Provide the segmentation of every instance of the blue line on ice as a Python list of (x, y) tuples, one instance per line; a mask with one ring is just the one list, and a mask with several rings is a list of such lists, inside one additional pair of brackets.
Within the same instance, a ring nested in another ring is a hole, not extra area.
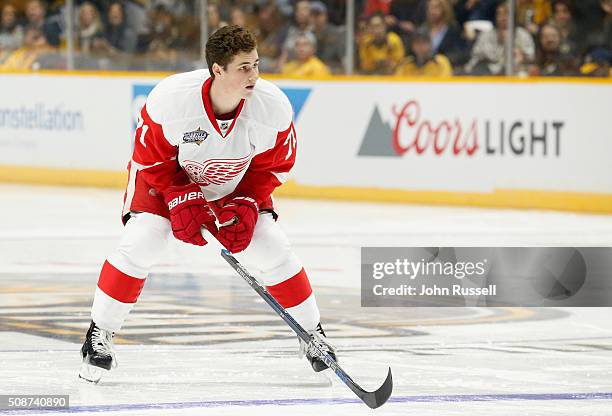
[[(267, 406), (323, 405), (346, 404), (362, 403), (359, 399), (347, 398), (297, 398), (293, 399), (259, 400), (237, 400), (215, 401), (184, 402), (166, 403), (139, 403), (81, 406), (75, 406), (68, 409), (45, 410), (49, 413), (73, 413), (96, 412), (177, 409), (225, 407), (238, 406), (248, 407)], [(525, 400), (534, 401), (563, 400), (612, 400), (612, 392), (594, 392), (590, 393), (553, 393), (515, 394), (434, 395), (412, 396), (403, 396), (391, 397), (388, 402), (393, 403), (424, 402), (469, 402), (492, 401), (521, 401)], [(4, 410), (0, 414), (22, 414), (32, 410)]]

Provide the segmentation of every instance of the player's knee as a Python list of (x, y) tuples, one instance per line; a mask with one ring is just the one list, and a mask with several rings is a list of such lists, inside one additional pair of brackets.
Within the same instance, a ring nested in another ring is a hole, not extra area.
[(292, 251), (288, 251), (285, 256), (279, 256), (276, 263), (270, 265), (267, 269), (262, 269), (262, 273), (259, 277), (263, 281), (265, 285), (270, 286), (278, 284), (298, 274), (302, 270), (303, 266), (297, 256)]
[(127, 268), (136, 270), (141, 273), (147, 273), (151, 266), (152, 267), (162, 254), (167, 245), (169, 234), (171, 230), (167, 219), (151, 214), (141, 213), (133, 216), (126, 225), (122, 238), (116, 251), (109, 259), (115, 266), (121, 269), (121, 265)]
[(244, 250), (240, 256), (244, 262), (255, 265), (259, 269), (264, 270), (272, 268), (281, 263), (291, 250), (289, 241), (283, 231), (272, 219), (270, 214), (264, 214), (259, 217), (251, 242), (246, 250)]
[(251, 244), (242, 254), (239, 259), (253, 269), (254, 273), (267, 285), (274, 284), (284, 280), (300, 271), (302, 267), (301, 263), (293, 251), (289, 241), (284, 232), (270, 215), (260, 216)]
[(297, 257), (293, 253), (291, 246), (289, 244), (283, 245), (279, 244), (265, 251), (258, 251), (257, 259), (252, 261), (257, 261), (257, 267), (264, 273), (270, 274), (269, 273), (289, 263), (298, 263)]

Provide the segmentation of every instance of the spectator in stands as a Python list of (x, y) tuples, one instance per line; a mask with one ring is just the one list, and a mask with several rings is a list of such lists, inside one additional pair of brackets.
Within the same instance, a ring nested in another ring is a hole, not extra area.
[(281, 72), (284, 75), (303, 77), (323, 77), (331, 75), (330, 69), (318, 58), (315, 56), (316, 44), (316, 38), (311, 32), (305, 32), (296, 36), (295, 45), (296, 59), (290, 61), (283, 66)]
[(132, 53), (136, 50), (137, 38), (136, 32), (126, 24), (124, 7), (122, 2), (118, 1), (114, 1), (108, 8), (107, 17), (107, 22), (103, 33), (94, 39), (93, 48), (96, 52), (112, 56), (115, 56), (121, 53)]
[(229, 20), (230, 25), (237, 25), (246, 28), (254, 34), (260, 33), (257, 27), (257, 17), (253, 11), (249, 12), (249, 10), (254, 10), (254, 5), (250, 5), (246, 3), (246, 0), (244, 5), (235, 5), (230, 9)]
[[(503, 73), (506, 61), (506, 56), (505, 47), (508, 28), (508, 7), (506, 3), (500, 3), (496, 10), (496, 27), (492, 30), (480, 34), (472, 50), (472, 55), (470, 61), (466, 64), (465, 71), (473, 75), (499, 75)], [(535, 47), (533, 39), (527, 30), (521, 27), (516, 27), (514, 43), (515, 49), (515, 57), (518, 57), (520, 61), (518, 67), (524, 66), (534, 61), (535, 54)]]
[(257, 39), (258, 45), (258, 51), (260, 59), (260, 72), (266, 73), (277, 72), (278, 68), (277, 63), (281, 52), (282, 46), (287, 36), (288, 26), (281, 14), (278, 8), (275, 0), (260, 0), (256, 5), (257, 16), (254, 33)]
[(530, 68), (530, 75), (535, 76), (573, 76), (577, 75), (576, 66), (576, 58), (561, 51), (561, 35), (559, 29), (555, 26), (551, 24), (545, 24), (540, 31), (538, 39), (538, 48), (535, 65)]
[(573, 19), (578, 29), (579, 33), (586, 34), (594, 30), (600, 22), (602, 17), (601, 0), (572, 0), (571, 9), (573, 15)]
[(344, 29), (329, 23), (327, 7), (320, 1), (313, 1), (310, 6), (313, 31), (316, 38), (316, 46), (317, 44), (316, 54), (323, 62), (331, 68), (332, 72), (337, 73), (343, 72), (343, 65), (345, 54), (346, 33)]
[[(137, 42), (137, 50), (140, 52), (146, 52), (147, 42), (150, 36), (151, 27), (150, 22), (152, 18), (156, 13), (156, 9), (161, 6), (171, 14), (177, 27), (179, 37), (183, 46), (188, 45), (194, 54), (200, 55), (199, 47), (200, 41), (200, 7), (203, 2), (191, 0), (98, 0), (101, 1), (120, 1), (124, 4), (126, 25), (136, 33), (141, 42)], [(140, 10), (136, 9), (133, 5), (140, 5), (142, 4), (147, 13), (143, 16), (139, 16)], [(216, 0), (209, 0), (207, 4), (212, 4)], [(135, 18), (142, 22), (134, 22)], [(211, 33), (210, 25), (209, 27), (209, 33)]]
[(77, 43), (79, 50), (83, 53), (87, 54), (91, 52), (94, 40), (95, 39), (103, 36), (104, 29), (99, 12), (91, 2), (85, 1), (79, 8), (78, 13), (77, 36)]
[(0, 14), (0, 54), (20, 48), (23, 42), (24, 33), (23, 32), (23, 28), (18, 22), (17, 8), (11, 3), (6, 3), (2, 8)]
[[(59, 44), (59, 29), (47, 24), (44, 19), (45, 13), (44, 5), (38, 0), (30, 0), (26, 5), (27, 26), (24, 28), (23, 41), (21, 47), (13, 51), (5, 58), (0, 66), (0, 70), (22, 70), (31, 69), (35, 64), (41, 55), (48, 51), (52, 48), (45, 34), (55, 35)], [(55, 33), (53, 29), (58, 29)]]
[(209, 3), (207, 8), (208, 14), (208, 30), (211, 35), (213, 33), (220, 28), (228, 25), (228, 23), (222, 20), (220, 13), (219, 6), (215, 3)]
[(364, 16), (370, 16), (377, 13), (381, 14), (384, 16), (388, 15), (390, 11), (391, 0), (364, 0), (363, 13)]
[(405, 53), (403, 42), (398, 35), (392, 32), (388, 32), (383, 15), (375, 14), (369, 18), (368, 25), (368, 31), (359, 41), (358, 45), (361, 71), (367, 74), (393, 74), (396, 68), (404, 57)]
[(344, 25), (346, 24), (346, 0), (323, 0), (328, 9), (329, 21), (333, 24), (337, 26)]
[(600, 17), (597, 22), (593, 23), (592, 27), (588, 28), (588, 39), (586, 43), (586, 47), (612, 47), (612, 0), (599, 0), (599, 4), (601, 9)]
[(612, 0), (601, 0), (600, 3), (601, 7), (605, 14), (602, 20), (601, 27), (600, 26), (601, 34), (601, 45), (608, 45), (608, 47), (612, 47)]
[(447, 77), (452, 76), (452, 67), (448, 58), (441, 54), (434, 54), (430, 35), (427, 30), (419, 30), (413, 34), (410, 45), (411, 54), (404, 59), (395, 72), (396, 76), (412, 77), (417, 76), (442, 77)]
[(466, 51), (467, 47), (462, 37), (461, 31), (455, 23), (452, 7), (449, 0), (428, 0), (427, 5), (427, 13), (426, 22), (423, 28), (429, 32), (432, 48), (432, 55), (442, 54), (451, 61), (453, 65), (461, 65), (465, 64), (468, 58)]
[(30, 0), (26, 3), (25, 12), (26, 16), (25, 37), (30, 47), (36, 47), (43, 48), (49, 46), (58, 47), (60, 43), (60, 37), (62, 33), (59, 19), (56, 16), (46, 19), (46, 11), (45, 4), (40, 0)]
[(242, 7), (236, 6), (231, 8), (230, 13), (230, 25), (237, 25), (241, 27), (246, 28), (249, 26), (247, 20), (247, 15)]
[[(195, 2), (192, 0), (149, 0), (149, 6), (153, 9), (160, 5), (173, 15), (175, 19), (182, 19), (194, 14), (195, 10), (194, 8)], [(143, 0), (134, 0), (138, 2)], [(125, 3), (125, 0), (122, 1)], [(106, 1), (108, 0), (101, 0)]]
[(495, 21), (495, 9), (500, 0), (456, 0), (454, 6), (454, 12), (458, 23), (462, 28), (466, 22), (471, 21), (483, 20), (493, 22)]
[(258, 33), (257, 22), (257, 17), (254, 12), (255, 6), (246, 2), (251, 0), (244, 0), (244, 5), (236, 5), (230, 8), (229, 17), (229, 25), (237, 25), (245, 28), (255, 34)]
[(609, 47), (599, 47), (591, 51), (586, 55), (584, 63), (580, 69), (581, 74), (592, 77), (612, 77), (612, 71), (611, 67), (612, 63), (612, 49)]
[(553, 7), (553, 15), (551, 21), (559, 30), (561, 35), (561, 52), (568, 54), (574, 54), (581, 53), (583, 48), (583, 37), (578, 33), (577, 26), (574, 21), (572, 8), (570, 0), (556, 0)]
[(404, 44), (408, 44), (411, 34), (420, 26), (425, 22), (426, 14), (426, 8), (427, 0), (391, 0), (388, 14), (384, 16), (388, 29), (398, 34)]
[(174, 17), (165, 6), (159, 5), (153, 12), (150, 24), (151, 26), (147, 41), (147, 55), (154, 60), (168, 64), (176, 61), (178, 49), (181, 45), (178, 26), (176, 25)]
[(295, 42), (297, 37), (305, 33), (312, 33), (313, 29), (311, 20), (310, 3), (308, 0), (300, 0), (295, 4), (294, 13), (294, 22), (289, 26), (287, 34), (278, 63), (280, 69), (288, 60), (292, 60), (296, 58), (295, 48)]
[(552, 0), (517, 0), (517, 24), (527, 29), (533, 36), (537, 36), (540, 30), (540, 27), (548, 21), (552, 14)]

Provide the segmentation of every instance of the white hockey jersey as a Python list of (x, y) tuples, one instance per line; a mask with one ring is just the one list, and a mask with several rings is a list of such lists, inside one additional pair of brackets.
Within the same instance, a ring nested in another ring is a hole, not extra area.
[(209, 93), (212, 82), (208, 70), (204, 69), (170, 76), (161, 81), (150, 93), (142, 110), (137, 130), (124, 211), (133, 210), (143, 210), (138, 201), (132, 200), (138, 176), (160, 195), (168, 186), (190, 182), (199, 184), (207, 201), (216, 201), (228, 196), (249, 196), (261, 202), (267, 199), (275, 188), (284, 182), (295, 161), (296, 147), (296, 136), (292, 120), (292, 108), (285, 94), (272, 83), (263, 79), (258, 80), (251, 96), (241, 101), (232, 120), (219, 121), (213, 111)]

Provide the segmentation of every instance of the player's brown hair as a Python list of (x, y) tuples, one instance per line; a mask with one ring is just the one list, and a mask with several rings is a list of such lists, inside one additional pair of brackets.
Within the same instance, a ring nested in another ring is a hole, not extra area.
[(257, 46), (256, 40), (253, 34), (245, 28), (235, 25), (231, 25), (220, 28), (211, 35), (206, 43), (205, 54), (208, 67), (211, 77), (214, 77), (212, 67), (215, 62), (225, 70), (228, 64), (230, 63), (234, 56), (241, 52), (247, 53), (253, 51)]

